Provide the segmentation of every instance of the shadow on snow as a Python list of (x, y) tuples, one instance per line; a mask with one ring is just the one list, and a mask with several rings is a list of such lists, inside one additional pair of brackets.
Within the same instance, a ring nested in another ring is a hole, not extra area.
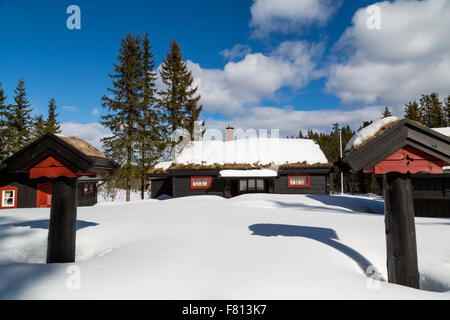
[[(8, 225), (3, 225), (3, 226), (24, 227), (29, 227), (32, 229), (49, 229), (49, 219), (45, 219), (43, 220), (29, 221), (17, 223), (13, 223)], [(85, 228), (98, 225), (98, 223), (85, 221), (81, 220), (77, 220), (76, 223), (76, 229), (77, 231)]]
[[(338, 241), (339, 239), (335, 230), (327, 228), (303, 226), (272, 224), (255, 224), (248, 227), (255, 235), (267, 237), (279, 236), (292, 237), (299, 237), (311, 239), (327, 245), (337, 250), (353, 260), (367, 277), (369, 277), (373, 274), (368, 272), (369, 267), (378, 274), (380, 274), (374, 267), (372, 263), (357, 251), (346, 245)], [(386, 280), (382, 279), (380, 280), (384, 281)]]

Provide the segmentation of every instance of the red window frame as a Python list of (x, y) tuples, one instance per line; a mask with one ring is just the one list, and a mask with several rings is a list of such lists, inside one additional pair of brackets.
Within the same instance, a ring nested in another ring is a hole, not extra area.
[[(266, 180), (261, 178), (247, 178), (243, 179), (239, 179), (238, 182), (238, 192), (241, 193), (260, 193), (265, 192), (266, 188)], [(248, 187), (248, 181), (251, 180), (255, 180), (255, 189), (253, 190), (249, 190)], [(263, 182), (263, 188), (262, 190), (258, 190), (257, 187), (257, 180), (262, 180)], [(241, 181), (245, 181), (246, 183), (246, 189), (245, 191), (241, 191), (240, 187)]]
[[(0, 209), (10, 209), (17, 208), (18, 189), (17, 187), (10, 186), (0, 187)], [(3, 207), (3, 191), (14, 191), (14, 206), (11, 206)]]
[[(210, 176), (191, 176), (191, 189), (209, 189), (212, 183), (212, 177)], [(196, 179), (208, 179), (208, 185), (204, 186), (194, 186), (194, 180)]]
[[(288, 178), (288, 187), (291, 188), (310, 188), (311, 186), (311, 182), (310, 175), (289, 175)], [(293, 177), (306, 177), (307, 179), (307, 184), (302, 185), (292, 184), (291, 183), (291, 178), (295, 178)]]

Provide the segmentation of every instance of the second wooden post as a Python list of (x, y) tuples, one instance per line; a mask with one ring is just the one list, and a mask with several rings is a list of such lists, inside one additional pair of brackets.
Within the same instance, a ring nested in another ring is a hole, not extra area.
[(413, 190), (411, 178), (410, 174), (403, 174), (392, 172), (384, 175), (385, 218), (387, 249), (387, 259), (388, 281), (392, 283), (398, 284), (414, 288), (419, 288), (419, 277), (415, 228), (414, 215)]

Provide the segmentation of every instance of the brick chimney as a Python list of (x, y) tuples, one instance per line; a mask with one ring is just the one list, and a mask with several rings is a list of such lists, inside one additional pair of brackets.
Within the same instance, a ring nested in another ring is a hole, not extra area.
[(231, 124), (230, 122), (228, 125), (228, 127), (226, 127), (226, 141), (233, 141), (234, 139), (234, 129)]

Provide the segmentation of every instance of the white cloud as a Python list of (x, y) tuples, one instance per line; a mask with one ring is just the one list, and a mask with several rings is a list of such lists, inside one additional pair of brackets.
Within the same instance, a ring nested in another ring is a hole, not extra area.
[(240, 59), (244, 57), (252, 51), (250, 47), (247, 45), (237, 44), (231, 49), (225, 49), (218, 53), (223, 56), (225, 59), (230, 60)]
[(98, 116), (100, 113), (98, 109), (96, 108), (94, 108), (91, 112), (92, 115), (94, 116)]
[(401, 105), (411, 100), (419, 97), (421, 93), (436, 91), (442, 94), (448, 94), (450, 86), (450, 38), (448, 34), (450, 27), (450, 1), (442, 0), (407, 1), (403, 0), (392, 2), (385, 2), (377, 3), (381, 10), (381, 29), (370, 30), (367, 26), (368, 15), (365, 8), (358, 10), (353, 18), (353, 25), (347, 29), (337, 45), (337, 49), (351, 49), (351, 56), (344, 61), (331, 66), (329, 78), (327, 82), (327, 90), (334, 93), (346, 104), (350, 105), (355, 103)]
[(314, 23), (321, 25), (325, 23), (340, 5), (340, 1), (322, 0), (255, 0), (250, 8), (252, 16), (250, 25), (255, 28), (255, 36), (263, 36), (272, 32), (281, 32), (285, 33), (292, 32), (299, 32), (302, 27), (310, 25)]
[(84, 140), (91, 144), (99, 150), (103, 150), (102, 144), (100, 139), (108, 136), (111, 134), (109, 130), (103, 127), (98, 123), (90, 123), (86, 124), (71, 122), (66, 122), (61, 124), (62, 135), (67, 136), (75, 136)]
[(231, 61), (226, 64), (223, 69), (204, 69), (198, 64), (187, 60), (188, 67), (192, 72), (202, 98), (201, 102), (204, 106), (205, 110), (213, 113), (217, 112), (228, 115), (236, 114), (243, 111), (246, 105), (258, 103), (265, 98), (271, 98), (280, 89), (286, 87), (298, 89), (305, 87), (311, 80), (321, 76), (316, 67), (316, 62), (323, 53), (323, 44), (312, 44), (302, 41), (287, 41), (278, 46), (274, 51), (267, 55), (260, 53), (247, 54), (242, 60), (235, 62)]
[(320, 110), (300, 111), (289, 108), (259, 107), (251, 107), (246, 114), (238, 117), (232, 117), (222, 120), (211, 119), (206, 119), (206, 125), (208, 129), (217, 129), (223, 131), (230, 121), (235, 128), (248, 129), (254, 129), (258, 132), (259, 129), (268, 129), (270, 135), (270, 129), (279, 129), (280, 137), (292, 136), (298, 136), (300, 129), (305, 133), (307, 129), (312, 129), (316, 131), (329, 132), (333, 123), (339, 123), (341, 126), (348, 125), (355, 131), (362, 125), (363, 121), (377, 120), (381, 118), (381, 114), (384, 107), (378, 106), (356, 109), (334, 109)]
[(74, 112), (77, 111), (77, 107), (73, 106), (62, 106), (62, 110), (70, 112)]

